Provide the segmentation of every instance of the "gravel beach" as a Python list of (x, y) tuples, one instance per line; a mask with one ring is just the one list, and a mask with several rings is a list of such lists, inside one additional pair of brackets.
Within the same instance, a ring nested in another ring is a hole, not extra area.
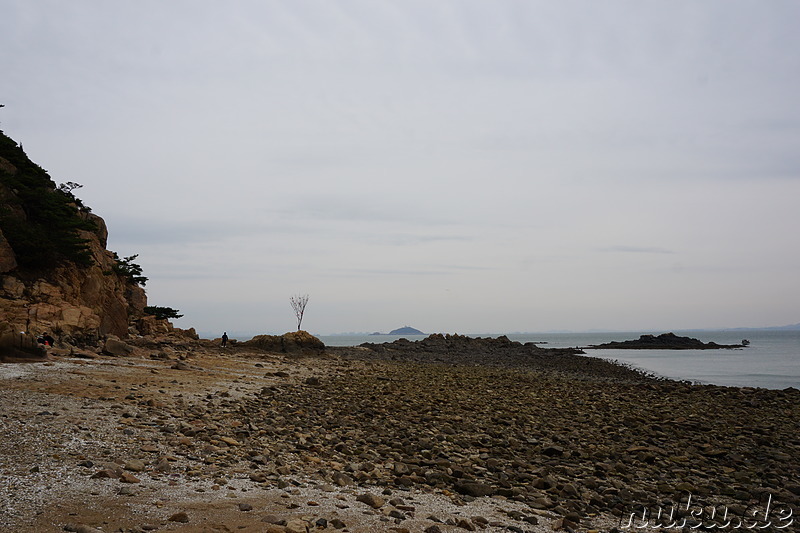
[[(546, 350), (501, 339), (466, 340), (457, 336), (433, 336), (423, 341), (328, 349), (311, 357), (267, 352), (234, 346), (223, 349), (206, 340), (137, 348), (128, 358), (53, 350), (50, 362), (0, 364), (0, 394), (4, 407), (0, 419), (0, 531), (246, 531), (426, 531), (624, 531), (634, 511), (675, 508), (685, 516), (705, 504), (729, 510), (728, 518), (747, 516), (769, 499), (762, 531), (792, 531), (800, 496), (800, 391), (701, 386), (664, 380), (571, 350)], [(707, 528), (724, 526), (705, 517)]]

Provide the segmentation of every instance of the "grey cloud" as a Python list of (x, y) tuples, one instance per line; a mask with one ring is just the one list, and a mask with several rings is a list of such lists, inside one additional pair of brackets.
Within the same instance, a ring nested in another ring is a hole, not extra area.
[(473, 237), (461, 235), (425, 234), (401, 233), (391, 234), (383, 235), (373, 235), (368, 239), (375, 244), (384, 244), (390, 246), (415, 246), (421, 244), (452, 242), (457, 242), (464, 243), (474, 241)]
[[(305, 195), (300, 199), (293, 202), (292, 207), (283, 207), (277, 210), (269, 208), (269, 212), (277, 212), (282, 218), (295, 220), (350, 223), (400, 223), (415, 227), (423, 227), (451, 225), (455, 222), (449, 212), (432, 212), (421, 205), (408, 200), (399, 193), (393, 197), (393, 192), (369, 194), (354, 190), (349, 194), (344, 190), (323, 196), (313, 194)], [(369, 228), (362, 225), (365, 230)]]
[(115, 243), (130, 245), (145, 245), (150, 246), (191, 244), (212, 242), (219, 242), (227, 238), (232, 234), (246, 234), (255, 230), (244, 225), (227, 222), (215, 222), (204, 220), (185, 221), (166, 218), (162, 216), (132, 217), (116, 218), (107, 215), (106, 220), (109, 227), (110, 238)]
[[(191, 300), (192, 326), (206, 329), (220, 319), (214, 295), (238, 285), (279, 292), (304, 280), (322, 279), (330, 301), (345, 302), (357, 292), (370, 308), (420, 312), (379, 296), (396, 290), (395, 277), (411, 277), (419, 298), (441, 287), (447, 275), (469, 284), (476, 305), (436, 311), (472, 331), (529, 327), (531, 316), (475, 311), (540, 306), (543, 329), (580, 329), (598, 319), (582, 309), (546, 312), (578, 299), (624, 329), (646, 314), (648, 323), (674, 320), (637, 291), (637, 279), (658, 287), (659, 276), (680, 276), (685, 299), (664, 303), (691, 307), (710, 284), (756, 305), (744, 306), (755, 322), (795, 303), (800, 295), (777, 282), (796, 274), (797, 249), (786, 245), (786, 228), (800, 227), (800, 212), (793, 208), (800, 177), (800, 116), (793, 105), (800, 90), (800, 2), (779, 0), (757, 3), (740, 0), (649, 2), (538, 1), (270, 2), (243, 0), (230, 6), (208, 0), (140, 3), (11, 0), (0, 18), (2, 127), (59, 181), (79, 181), (93, 194), (87, 203), (109, 223), (110, 247), (125, 256), (140, 252), (150, 297)], [(358, 316), (320, 317), (319, 331), (358, 328)], [(716, 311), (680, 318), (687, 321), (725, 320), (731, 306), (706, 297)], [(753, 268), (738, 268), (721, 281), (715, 270), (745, 261), (739, 247), (749, 249)], [(231, 305), (231, 321), (261, 321), (259, 305), (240, 311)], [(532, 296), (532, 276), (564, 290)], [(592, 259), (603, 264), (604, 287), (592, 285), (598, 274)], [(681, 261), (709, 271), (668, 270)], [(612, 286), (619, 299), (596, 296)]]
[(660, 254), (674, 254), (674, 251), (667, 249), (658, 247), (642, 246), (619, 245), (600, 248), (596, 251), (610, 253), (637, 253)]
[(351, 269), (343, 268), (327, 270), (328, 274), (334, 277), (352, 278), (375, 277), (406, 276), (443, 276), (450, 275), (451, 271), (447, 269), (429, 268), (410, 269), (394, 268)]
[(149, 218), (145, 219), (119, 219), (115, 220), (110, 217), (105, 217), (110, 227), (110, 237), (114, 243), (125, 245), (148, 245), (181, 244), (197, 242), (203, 242), (222, 238), (224, 231), (217, 227), (206, 225), (201, 222), (189, 223), (173, 221), (155, 221)]
[[(163, 218), (159, 220), (131, 218), (124, 220), (112, 220), (109, 231), (109, 248), (123, 255), (130, 253), (148, 253), (160, 255), (217, 253), (222, 254), (241, 249), (237, 256), (243, 258), (257, 251), (271, 250), (275, 253), (285, 253), (297, 247), (290, 242), (299, 237), (307, 237), (325, 233), (325, 229), (310, 228), (283, 221), (200, 220), (192, 221), (177, 221)], [(246, 265), (238, 265), (237, 269), (244, 270)]]

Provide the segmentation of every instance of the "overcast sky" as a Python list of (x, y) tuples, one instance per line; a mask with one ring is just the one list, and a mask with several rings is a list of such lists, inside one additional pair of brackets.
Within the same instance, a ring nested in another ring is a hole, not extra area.
[(75, 193), (109, 224), (109, 248), (124, 256), (139, 254), (150, 304), (176, 308), (186, 315), (175, 324), (205, 332), (283, 333), (296, 327), (288, 297), (302, 292), (311, 296), (302, 328), (318, 334), (352, 331), (387, 331), (407, 324), (427, 332), (472, 333), (593, 329), (640, 330), (783, 325), (800, 321), (800, 1), (375, 1), (58, 1), (0, 0), (0, 127), (58, 182), (75, 181), (85, 186)]

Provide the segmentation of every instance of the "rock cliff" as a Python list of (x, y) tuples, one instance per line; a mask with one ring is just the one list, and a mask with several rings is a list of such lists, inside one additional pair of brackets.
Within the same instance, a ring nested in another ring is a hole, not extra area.
[(79, 185), (71, 183), (57, 187), (45, 170), (32, 163), (18, 144), (0, 132), (0, 324), (4, 324), (4, 331), (32, 335), (50, 334), (60, 341), (76, 344), (93, 344), (108, 335), (126, 339), (131, 333), (152, 334), (169, 333), (172, 327), (167, 321), (144, 315), (147, 295), (136, 279), (120, 267), (120, 261), (116, 254), (106, 249), (108, 233), (104, 219), (90, 212), (71, 192)]

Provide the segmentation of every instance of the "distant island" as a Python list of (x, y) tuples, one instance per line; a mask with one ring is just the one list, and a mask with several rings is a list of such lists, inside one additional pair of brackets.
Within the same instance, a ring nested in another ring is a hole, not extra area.
[(673, 350), (692, 349), (724, 349), (741, 348), (749, 344), (748, 340), (743, 340), (741, 344), (729, 345), (722, 345), (712, 342), (706, 343), (694, 338), (678, 336), (673, 333), (665, 333), (657, 336), (648, 334), (640, 336), (639, 340), (614, 341), (602, 344), (588, 346), (588, 348), (599, 349), (669, 349)]
[(426, 335), (421, 331), (410, 326), (406, 326), (401, 328), (390, 331), (389, 335)]
[[(391, 331), (387, 335), (425, 335), (425, 333), (419, 330), (409, 326), (405, 326)], [(376, 332), (370, 335), (384, 335), (384, 333)]]

